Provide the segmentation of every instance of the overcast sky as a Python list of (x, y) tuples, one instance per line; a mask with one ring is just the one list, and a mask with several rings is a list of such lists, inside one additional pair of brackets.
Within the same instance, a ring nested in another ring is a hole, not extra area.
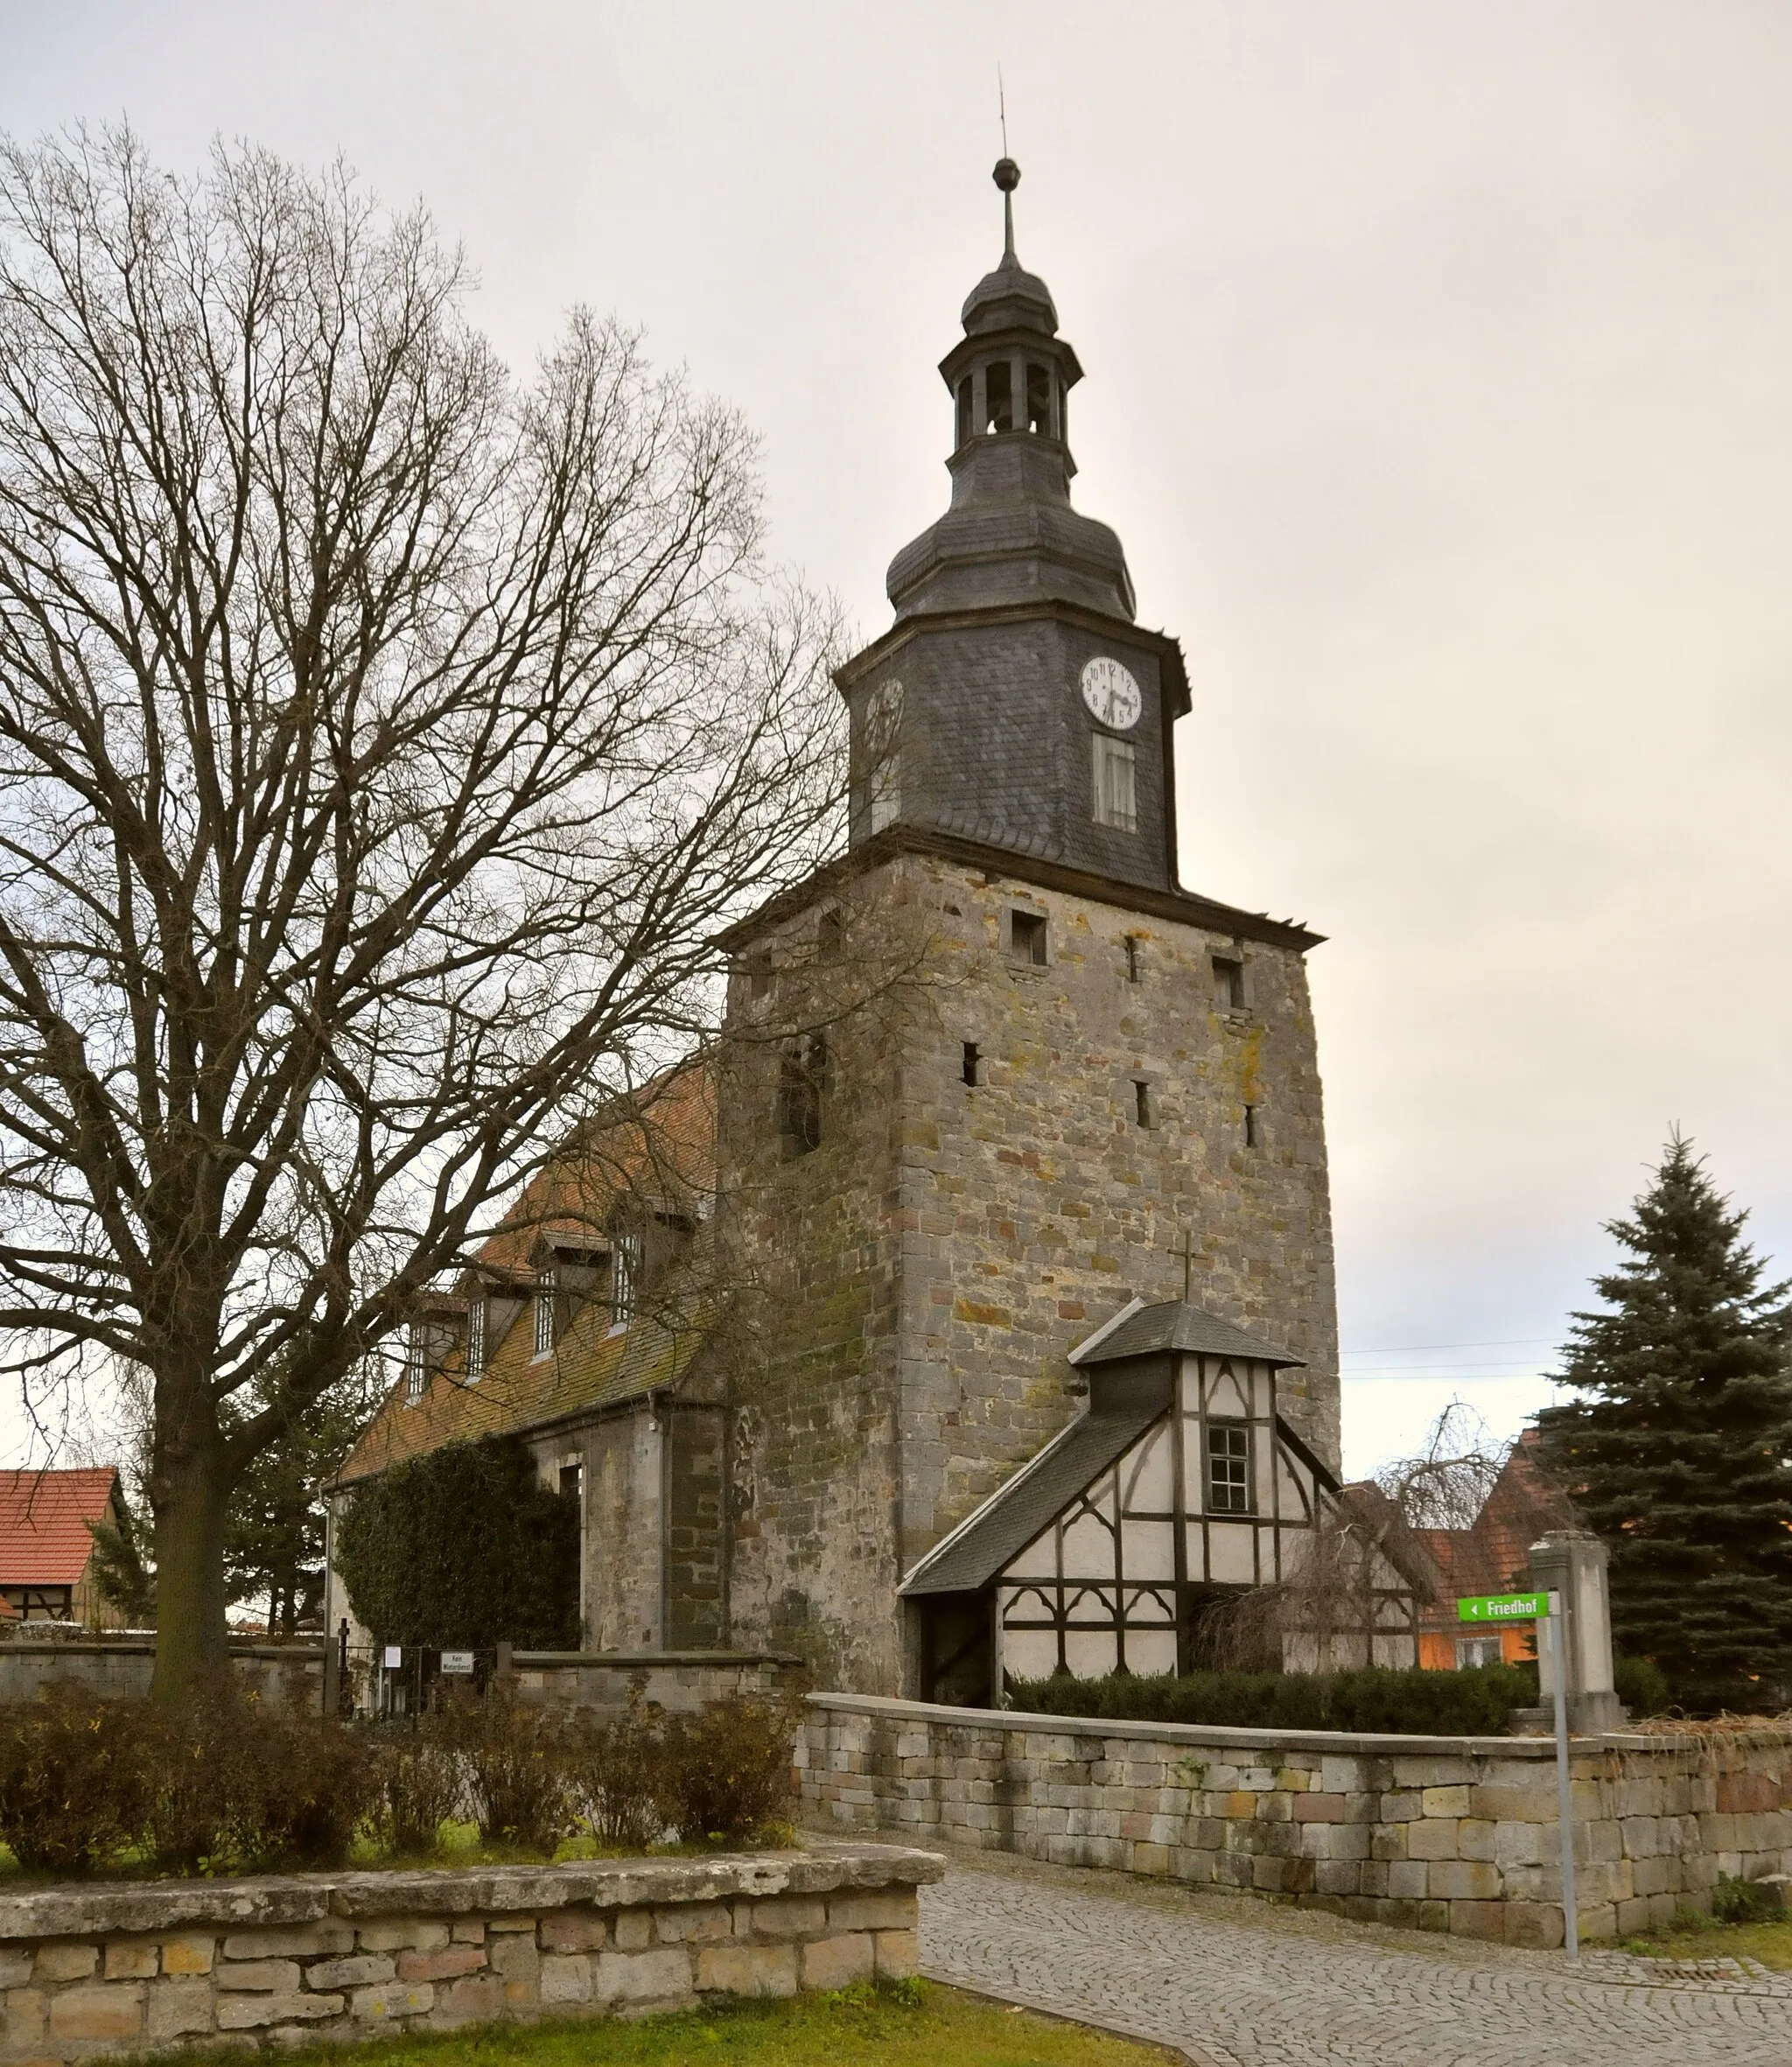
[(865, 637), (884, 628), (887, 560), (945, 505), (949, 403), (935, 373), (967, 290), (999, 254), (996, 73), (1004, 71), (1021, 258), (1046, 278), (1087, 373), (1073, 417), (1079, 505), (1120, 530), (1145, 621), (1183, 640), (1195, 706), (1178, 734), (1186, 883), (1326, 933), (1311, 962), (1327, 1096), (1351, 1470), (1404, 1449), (1457, 1391), (1507, 1434), (1549, 1391), (1538, 1379), (1670, 1125), (1692, 1133), (1768, 1251), (1792, 1263), (1786, 787), (1792, 739), (1792, 11), (1781, 0), (1186, 1), (1166, 5), (604, 5), (590, 1), (262, 5), (0, 0), (0, 125), (18, 134), (128, 113), (164, 164), (192, 170), (214, 132), (249, 137), (313, 165), (340, 151), (390, 200), (424, 197), (480, 270), (479, 318), (512, 360), (526, 363), (580, 301), (645, 327), (653, 351), (740, 405), (762, 434), (775, 550), (841, 594)]

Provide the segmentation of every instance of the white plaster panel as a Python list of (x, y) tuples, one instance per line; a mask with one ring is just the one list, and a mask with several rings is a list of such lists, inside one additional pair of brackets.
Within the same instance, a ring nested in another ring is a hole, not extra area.
[(1176, 1639), (1173, 1629), (1141, 1630), (1129, 1624), (1126, 1635), (1126, 1652), (1129, 1670), (1137, 1674), (1173, 1673), (1176, 1667)]
[(1080, 1678), (1103, 1677), (1117, 1668), (1117, 1645), (1113, 1631), (1072, 1629), (1066, 1636), (1066, 1658), (1070, 1672)]
[(1169, 1422), (1166, 1420), (1156, 1423), (1123, 1458), (1119, 1470), (1124, 1510), (1167, 1511), (1173, 1504), (1173, 1452)]
[(1122, 1523), (1123, 1570), (1127, 1580), (1172, 1580), (1174, 1576), (1174, 1524), (1168, 1522), (1143, 1522), (1128, 1520)]
[(1208, 1410), (1210, 1418), (1228, 1419), (1248, 1419), (1249, 1406), (1243, 1386), (1236, 1370), (1229, 1363), (1220, 1364), (1209, 1387)]
[(1057, 1669), (1058, 1657), (1055, 1634), (1040, 1630), (1006, 1630), (1004, 1635), (1003, 1650), (1004, 1669), (1017, 1678), (1026, 1679), (1049, 1678)]
[(1212, 1563), (1207, 1577), (1217, 1583), (1255, 1583), (1254, 1530), (1245, 1525), (1214, 1523), (1209, 1527)]
[(1068, 1578), (1109, 1578), (1114, 1572), (1114, 1533), (1093, 1515), (1082, 1514), (1064, 1529), (1062, 1548), (1063, 1571)]

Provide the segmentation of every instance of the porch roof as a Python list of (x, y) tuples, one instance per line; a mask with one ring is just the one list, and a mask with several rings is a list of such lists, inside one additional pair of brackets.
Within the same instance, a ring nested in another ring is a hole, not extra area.
[(1091, 1410), (1075, 1419), (920, 1560), (898, 1590), (905, 1596), (977, 1590), (986, 1585), (1077, 1496), (1116, 1461), (1166, 1408), (1160, 1400)]

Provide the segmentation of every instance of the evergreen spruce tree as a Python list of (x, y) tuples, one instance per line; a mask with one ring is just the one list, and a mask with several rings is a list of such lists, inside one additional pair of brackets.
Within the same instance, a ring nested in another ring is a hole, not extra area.
[(1610, 1311), (1577, 1314), (1561, 1379), (1581, 1397), (1539, 1415), (1544, 1465), (1608, 1548), (1614, 1639), (1620, 1652), (1654, 1659), (1667, 1676), (1673, 1699), (1695, 1713), (1777, 1706), (1792, 1698), (1792, 1377), (1788, 1376), (1788, 1285), (1762, 1286), (1763, 1265), (1740, 1237), (1746, 1217), (1715, 1191), (1690, 1143), (1676, 1135), (1631, 1216), (1607, 1224), (1630, 1257), (1594, 1285)]

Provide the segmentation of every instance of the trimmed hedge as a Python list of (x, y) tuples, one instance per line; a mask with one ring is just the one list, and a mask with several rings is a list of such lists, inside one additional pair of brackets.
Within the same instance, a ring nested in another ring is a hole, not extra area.
[(1443, 1735), (1502, 1734), (1515, 1709), (1536, 1705), (1538, 1694), (1535, 1667), (1495, 1664), (1452, 1671), (1373, 1667), (1333, 1674), (1200, 1672), (1183, 1677), (1118, 1674), (1087, 1680), (1066, 1674), (1036, 1681), (1009, 1680), (1010, 1706), (1022, 1712), (1125, 1720), (1252, 1727)]

